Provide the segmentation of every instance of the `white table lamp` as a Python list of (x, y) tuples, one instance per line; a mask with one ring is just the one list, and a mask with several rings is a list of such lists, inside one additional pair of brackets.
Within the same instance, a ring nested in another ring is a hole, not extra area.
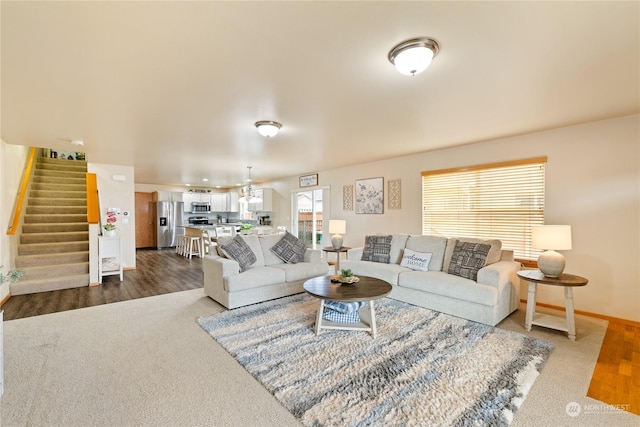
[(545, 225), (543, 226), (532, 226), (531, 230), (532, 234), (532, 246), (537, 249), (544, 249), (545, 251), (538, 257), (538, 267), (545, 276), (555, 278), (559, 277), (563, 272), (565, 265), (565, 260), (564, 256), (555, 250), (572, 250), (571, 226), (567, 225)]
[(343, 238), (342, 234), (346, 232), (346, 220), (330, 220), (329, 227), (329, 233), (333, 235), (331, 239), (332, 245), (335, 249), (340, 249), (343, 244)]

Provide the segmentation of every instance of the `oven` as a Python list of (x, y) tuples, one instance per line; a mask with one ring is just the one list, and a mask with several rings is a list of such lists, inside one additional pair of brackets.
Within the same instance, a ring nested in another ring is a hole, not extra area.
[(206, 217), (189, 217), (188, 222), (192, 225), (208, 225), (209, 221), (210, 220)]

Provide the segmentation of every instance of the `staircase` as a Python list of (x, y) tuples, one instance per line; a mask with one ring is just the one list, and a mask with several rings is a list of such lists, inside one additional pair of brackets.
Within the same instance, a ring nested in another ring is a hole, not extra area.
[(16, 268), (24, 270), (25, 274), (20, 281), (11, 284), (11, 294), (16, 295), (87, 286), (89, 285), (89, 226), (87, 220), (86, 195), (86, 162), (40, 157), (36, 163), (30, 191), (27, 201), (17, 257), (15, 261)]

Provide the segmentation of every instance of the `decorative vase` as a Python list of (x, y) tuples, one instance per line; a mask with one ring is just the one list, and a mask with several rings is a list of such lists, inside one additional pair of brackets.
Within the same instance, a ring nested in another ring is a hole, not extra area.
[(104, 232), (104, 236), (107, 237), (115, 237), (116, 235), (116, 230), (105, 230)]

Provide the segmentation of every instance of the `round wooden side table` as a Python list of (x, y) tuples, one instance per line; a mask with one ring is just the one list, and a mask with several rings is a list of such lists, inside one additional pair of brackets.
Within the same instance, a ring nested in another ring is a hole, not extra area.
[(336, 258), (337, 256), (335, 267), (335, 274), (339, 274), (338, 273), (340, 269), (340, 253), (347, 253), (349, 249), (352, 249), (349, 247), (344, 247), (344, 246), (339, 248), (329, 247), (324, 247), (321, 249), (325, 252), (332, 253), (336, 253)]
[[(530, 332), (532, 325), (540, 326), (568, 332), (568, 337), (571, 341), (575, 341), (576, 336), (573, 295), (572, 288), (587, 285), (588, 281), (585, 277), (563, 273), (557, 278), (546, 277), (540, 270), (521, 270), (516, 273), (519, 277), (529, 282), (525, 323), (525, 329)], [(564, 287), (566, 318), (564, 320), (559, 317), (535, 312), (536, 308), (536, 293), (538, 284), (560, 286)]]

